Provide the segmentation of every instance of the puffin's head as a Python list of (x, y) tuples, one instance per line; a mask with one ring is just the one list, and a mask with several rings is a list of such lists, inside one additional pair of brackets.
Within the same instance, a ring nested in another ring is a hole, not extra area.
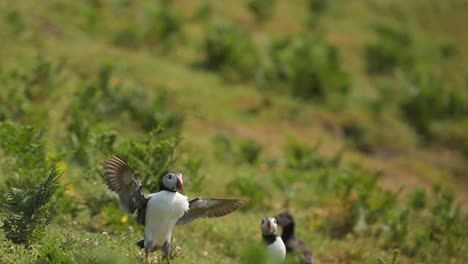
[(277, 232), (277, 226), (276, 219), (274, 218), (266, 218), (266, 217), (262, 219), (260, 227), (261, 227), (262, 234), (265, 235), (276, 234)]
[(179, 191), (177, 190), (183, 191), (183, 185), (182, 174), (180, 173), (170, 172), (163, 176), (162, 181), (162, 185), (166, 188), (172, 191)]
[(275, 217), (276, 220), (278, 225), (282, 226), (286, 226), (292, 223), (294, 223), (294, 220), (292, 216), (289, 212), (284, 212), (282, 213), (281, 213), (276, 216)]

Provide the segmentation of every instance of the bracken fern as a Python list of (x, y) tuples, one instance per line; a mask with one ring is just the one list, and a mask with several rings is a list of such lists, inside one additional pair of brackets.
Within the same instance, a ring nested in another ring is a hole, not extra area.
[(56, 168), (53, 168), (48, 176), (40, 183), (35, 185), (31, 188), (27, 189), (20, 189), (14, 188), (5, 195), (5, 200), (1, 207), (0, 213), (3, 223), (2, 229), (5, 233), (7, 238), (13, 242), (19, 244), (27, 244), (34, 234), (42, 228), (49, 224), (54, 214), (53, 206), (51, 203), (51, 199), (59, 187), (59, 178), (61, 174)]

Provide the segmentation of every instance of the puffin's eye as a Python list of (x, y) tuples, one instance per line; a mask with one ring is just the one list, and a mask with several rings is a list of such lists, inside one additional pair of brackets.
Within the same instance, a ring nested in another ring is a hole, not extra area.
[(169, 174), (169, 179), (172, 179), (172, 174)]

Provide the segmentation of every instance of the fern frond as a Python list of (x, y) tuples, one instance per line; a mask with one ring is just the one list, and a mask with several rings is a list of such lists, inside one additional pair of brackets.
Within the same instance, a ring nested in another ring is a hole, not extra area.
[(13, 188), (5, 196), (5, 200), (0, 209), (0, 214), (4, 224), (1, 228), (5, 233), (7, 238), (13, 242), (18, 244), (27, 243), (33, 234), (38, 228), (47, 225), (53, 217), (53, 206), (50, 201), (56, 191), (59, 187), (59, 178), (61, 175), (56, 168), (53, 168), (47, 177), (43, 181), (29, 189), (24, 190), (22, 189)]

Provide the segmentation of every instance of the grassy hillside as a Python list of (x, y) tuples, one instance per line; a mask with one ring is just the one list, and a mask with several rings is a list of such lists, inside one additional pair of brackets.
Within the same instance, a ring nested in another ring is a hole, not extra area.
[[(143, 177), (146, 193), (157, 190), (157, 178), (169, 170), (184, 173), (185, 194), (191, 197), (246, 197), (250, 200), (241, 210), (221, 219), (202, 220), (174, 229), (171, 259), (176, 263), (259, 263), (263, 255), (259, 225), (262, 218), (288, 210), (296, 217), (298, 236), (309, 244), (317, 263), (377, 263), (390, 263), (394, 248), (399, 250), (398, 263), (463, 263), (468, 257), (468, 89), (468, 38), (465, 1), (395, 0), (326, 1), (320, 0), (162, 1), (91, 0), (70, 2), (54, 0), (41, 2), (27, 0), (0, 2), (0, 185), (2, 205), (0, 212), (0, 263), (142, 263), (145, 255), (133, 244), (142, 238), (142, 228), (118, 207), (117, 197), (109, 192), (101, 176), (103, 161), (112, 155), (124, 157)], [(160, 251), (152, 254), (152, 263), (162, 263)], [(297, 263), (298, 257), (289, 257), (286, 263)]]

